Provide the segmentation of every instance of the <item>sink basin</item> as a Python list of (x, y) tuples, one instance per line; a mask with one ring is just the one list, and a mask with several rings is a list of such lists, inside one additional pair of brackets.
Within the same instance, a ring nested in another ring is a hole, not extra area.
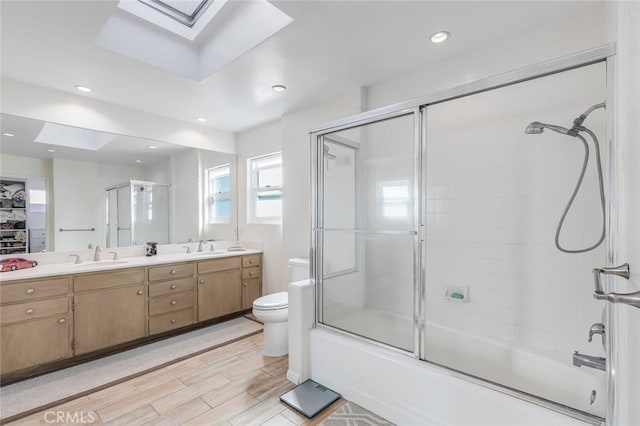
[(110, 266), (126, 264), (129, 262), (126, 260), (113, 260), (111, 261), (87, 262), (76, 265), (79, 268), (87, 267), (104, 266)]
[(212, 251), (214, 252), (208, 251), (205, 251), (201, 252), (193, 252), (189, 255), (198, 256), (213, 255), (217, 255), (226, 253), (226, 251)]

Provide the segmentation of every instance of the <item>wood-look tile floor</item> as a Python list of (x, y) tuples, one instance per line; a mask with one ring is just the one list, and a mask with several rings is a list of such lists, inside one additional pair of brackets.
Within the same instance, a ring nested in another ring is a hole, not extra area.
[[(262, 334), (258, 334), (221, 347), (87, 395), (10, 423), (14, 425), (84, 424), (125, 425), (224, 425), (228, 426), (263, 425), (273, 426), (316, 425), (344, 404), (344, 400), (339, 400), (311, 420), (298, 414), (279, 401), (279, 395), (295, 386), (286, 379), (288, 357), (265, 357), (261, 356)], [(60, 422), (50, 421), (60, 414)]]

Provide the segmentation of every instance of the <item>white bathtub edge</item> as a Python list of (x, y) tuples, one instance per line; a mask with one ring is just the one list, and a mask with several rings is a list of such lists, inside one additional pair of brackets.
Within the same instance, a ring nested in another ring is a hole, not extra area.
[(503, 425), (507, 426), (526, 425), (583, 426), (587, 423), (522, 400), (461, 379), (429, 364), (397, 352), (378, 347), (323, 328), (316, 328), (311, 331), (311, 373), (312, 379), (342, 394), (345, 399), (352, 401), (399, 425)]

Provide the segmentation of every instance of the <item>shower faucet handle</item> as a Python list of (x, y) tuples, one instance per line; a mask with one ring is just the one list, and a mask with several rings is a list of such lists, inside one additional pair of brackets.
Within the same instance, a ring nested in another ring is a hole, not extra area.
[(592, 342), (593, 337), (596, 333), (602, 335), (603, 340), (604, 339), (605, 333), (605, 328), (604, 324), (600, 323), (596, 323), (591, 326), (589, 333), (588, 342)]

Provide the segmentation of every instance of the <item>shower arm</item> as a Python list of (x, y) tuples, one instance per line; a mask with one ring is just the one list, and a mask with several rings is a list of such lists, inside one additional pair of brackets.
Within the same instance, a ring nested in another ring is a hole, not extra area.
[(584, 113), (577, 117), (573, 122), (573, 127), (569, 130), (572, 135), (580, 130), (579, 128), (590, 113), (597, 109), (606, 107), (606, 102), (601, 102), (603, 103), (596, 104), (587, 109)]

